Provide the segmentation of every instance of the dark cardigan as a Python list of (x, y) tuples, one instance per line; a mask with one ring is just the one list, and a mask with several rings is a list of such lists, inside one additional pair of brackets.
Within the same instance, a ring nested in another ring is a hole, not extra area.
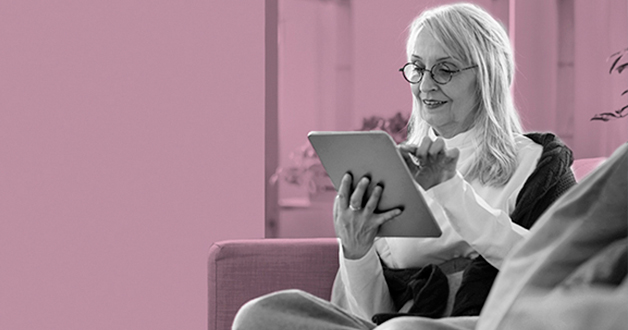
[[(576, 182), (570, 167), (573, 161), (572, 152), (558, 137), (550, 133), (530, 133), (524, 135), (543, 147), (543, 151), (535, 169), (525, 182), (517, 197), (515, 209), (510, 216), (513, 222), (529, 230), (544, 211)], [(398, 309), (408, 300), (413, 299), (414, 303), (409, 313), (391, 313), (377, 314), (373, 317), (373, 321), (378, 324), (397, 316), (407, 316), (440, 317), (445, 310), (449, 291), (446, 276), (434, 264), (418, 269), (389, 269), (384, 266), (384, 275), (394, 302)], [(498, 270), (487, 262), (483, 257), (479, 256), (473, 260), (464, 270), (461, 284), (455, 296), (454, 304), (451, 316), (466, 316), (479, 315), (497, 274)]]

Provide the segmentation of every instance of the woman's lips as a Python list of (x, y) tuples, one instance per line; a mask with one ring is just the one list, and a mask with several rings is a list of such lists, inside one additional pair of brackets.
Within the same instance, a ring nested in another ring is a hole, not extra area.
[(422, 102), (428, 109), (434, 109), (438, 108), (443, 105), (447, 103), (447, 101), (443, 101), (430, 99), (423, 99)]

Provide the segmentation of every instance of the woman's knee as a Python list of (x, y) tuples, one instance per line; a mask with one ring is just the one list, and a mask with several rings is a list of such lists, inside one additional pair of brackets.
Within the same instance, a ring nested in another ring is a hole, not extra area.
[(271, 293), (251, 300), (245, 303), (238, 311), (234, 319), (232, 329), (236, 330), (253, 329), (259, 329), (259, 321), (276, 315), (278, 311), (284, 310), (283, 305), (296, 303), (298, 301), (304, 298), (307, 294), (300, 290), (296, 290), (292, 289)]

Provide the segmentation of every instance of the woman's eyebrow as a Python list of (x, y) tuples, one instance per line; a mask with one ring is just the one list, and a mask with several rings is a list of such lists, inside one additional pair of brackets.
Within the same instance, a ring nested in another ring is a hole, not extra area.
[[(412, 54), (411, 57), (414, 60), (421, 60), (421, 61), (423, 60), (420, 56)], [(447, 57), (443, 57), (436, 60), (436, 62), (439, 62), (447, 59), (451, 59), (451, 56), (445, 56)]]

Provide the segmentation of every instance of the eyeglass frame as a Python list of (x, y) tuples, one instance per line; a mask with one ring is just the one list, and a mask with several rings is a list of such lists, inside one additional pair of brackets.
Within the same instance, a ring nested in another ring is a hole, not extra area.
[[(420, 83), (424, 76), (426, 71), (429, 71), (431, 77), (434, 82), (440, 85), (444, 85), (448, 83), (452, 80), (454, 75), (462, 71), (463, 71), (478, 67), (478, 64), (457, 70), (449, 70), (449, 78), (446, 82), (442, 83), (438, 81), (434, 78), (433, 68), (444, 63), (438, 63), (432, 66), (429, 70), (425, 68), (420, 68), (417, 64), (412, 62), (408, 62), (401, 68), (399, 70), (406, 81), (411, 84), (416, 84)], [(413, 82), (408, 79), (405, 74), (405, 68), (409, 65), (413, 65), (417, 67), (421, 72), (421, 76), (417, 82)]]

